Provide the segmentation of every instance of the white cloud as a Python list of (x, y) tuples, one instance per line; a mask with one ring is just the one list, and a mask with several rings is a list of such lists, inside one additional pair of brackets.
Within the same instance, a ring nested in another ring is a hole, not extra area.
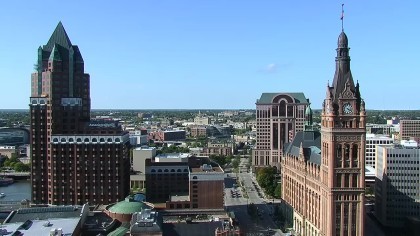
[(268, 64), (265, 68), (264, 71), (268, 73), (273, 73), (277, 71), (278, 65), (275, 63), (270, 63), (272, 64)]

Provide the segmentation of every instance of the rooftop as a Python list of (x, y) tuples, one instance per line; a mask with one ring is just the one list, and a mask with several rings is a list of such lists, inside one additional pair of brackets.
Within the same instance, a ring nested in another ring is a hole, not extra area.
[(170, 201), (173, 202), (185, 201), (189, 201), (190, 199), (188, 194), (184, 195), (171, 195), (170, 197)]
[[(74, 235), (74, 232), (80, 220), (80, 216), (76, 218), (60, 218), (45, 220), (30, 220), (25, 223), (25, 226), (22, 222), (8, 223), (2, 225), (0, 231), (0, 235), (50, 235), (51, 231), (53, 230), (57, 232), (60, 228), (63, 235)], [(18, 234), (17, 232), (18, 231), (22, 234)]]
[(285, 143), (285, 154), (289, 154), (295, 157), (299, 157), (301, 144), (302, 146), (304, 155), (306, 160), (317, 165), (321, 165), (321, 136), (319, 131), (300, 131), (302, 132), (297, 132), (295, 137), (291, 143)]
[(133, 213), (142, 211), (142, 209), (147, 209), (150, 207), (148, 206), (142, 202), (135, 201), (129, 197), (126, 198), (126, 199), (117, 203), (116, 203), (108, 208), (109, 211), (111, 212), (123, 214), (133, 214)]
[(160, 154), (155, 157), (157, 158), (187, 158), (191, 156), (191, 154), (189, 153), (163, 153), (165, 154)]
[(62, 206), (60, 207), (41, 207), (25, 208), (12, 212), (5, 223), (9, 223), (24, 222), (28, 220), (47, 220), (55, 218), (79, 218), (82, 210), (82, 206)]
[(256, 104), (269, 104), (273, 103), (273, 100), (276, 96), (281, 95), (288, 95), (295, 99), (295, 103), (299, 103), (308, 104), (307, 100), (303, 92), (290, 92), (292, 93), (284, 92), (279, 92), (277, 93), (262, 93), (262, 94), (259, 100), (258, 98)]
[(183, 223), (185, 222), (177, 223), (164, 223), (163, 226), (163, 231), (164, 235), (169, 235), (196, 236), (214, 236), (216, 228), (223, 228), (223, 223), (220, 221), (216, 221), (212, 222), (201, 222)]
[(156, 147), (138, 147), (136, 148), (134, 149), (136, 150), (156, 150)]
[(223, 173), (223, 170), (218, 166), (212, 166), (209, 164), (204, 164), (200, 167), (191, 168), (191, 172), (194, 173), (206, 173), (210, 172)]

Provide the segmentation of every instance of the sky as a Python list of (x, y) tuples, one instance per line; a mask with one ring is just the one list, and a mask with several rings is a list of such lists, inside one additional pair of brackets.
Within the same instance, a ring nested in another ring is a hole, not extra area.
[(325, 97), (326, 85), (333, 80), (338, 35), (341, 31), (341, 4), (344, 3), (344, 29), (349, 39), (352, 72), (354, 80), (358, 80), (367, 109), (388, 110), (420, 109), (420, 83), (418, 70), (420, 66), (419, 19), (420, 1), (362, 0), (343, 1), (319, 0), (315, 1), (245, 0), (199, 0), (87, 1), (36, 1), (15, 0), (0, 2), (0, 109), (28, 109), (30, 93), (30, 79), (37, 57), (37, 48), (47, 43), (59, 21), (63, 23), (72, 44), (79, 46), (85, 62), (85, 72), (90, 74), (92, 109), (255, 109), (255, 101), (265, 92), (302, 92), (310, 99), (312, 108), (319, 109)]

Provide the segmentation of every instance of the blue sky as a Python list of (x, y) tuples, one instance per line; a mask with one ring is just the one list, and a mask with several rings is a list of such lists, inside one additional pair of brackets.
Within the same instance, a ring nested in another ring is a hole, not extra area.
[[(32, 1), (17, 0), (0, 2), (0, 79), (2, 86), (0, 94), (0, 109), (27, 108), (30, 94), (30, 78), (37, 55), (37, 48), (47, 42), (58, 22), (62, 22), (73, 44), (78, 45), (85, 60), (85, 71), (91, 75), (91, 92), (92, 108), (127, 109), (254, 109), (256, 100), (264, 92), (303, 92), (311, 100), (313, 108), (320, 108), (325, 95), (325, 87), (334, 76), (334, 61), (337, 38), (341, 30), (341, 2), (328, 0), (308, 1), (205, 0), (113, 1)], [(382, 0), (354, 0), (344, 1), (345, 13), (344, 29), (349, 38), (352, 74), (355, 80), (359, 80), (362, 96), (366, 102), (367, 109), (420, 109), (420, 86), (418, 71), (420, 67), (419, 18), (420, 2), (415, 0), (398, 1)]]

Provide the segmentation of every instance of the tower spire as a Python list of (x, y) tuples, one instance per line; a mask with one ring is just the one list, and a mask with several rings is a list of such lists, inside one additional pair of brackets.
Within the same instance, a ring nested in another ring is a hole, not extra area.
[(344, 32), (344, 4), (343, 2), (342, 7), (341, 19), (342, 27), (342, 32)]

